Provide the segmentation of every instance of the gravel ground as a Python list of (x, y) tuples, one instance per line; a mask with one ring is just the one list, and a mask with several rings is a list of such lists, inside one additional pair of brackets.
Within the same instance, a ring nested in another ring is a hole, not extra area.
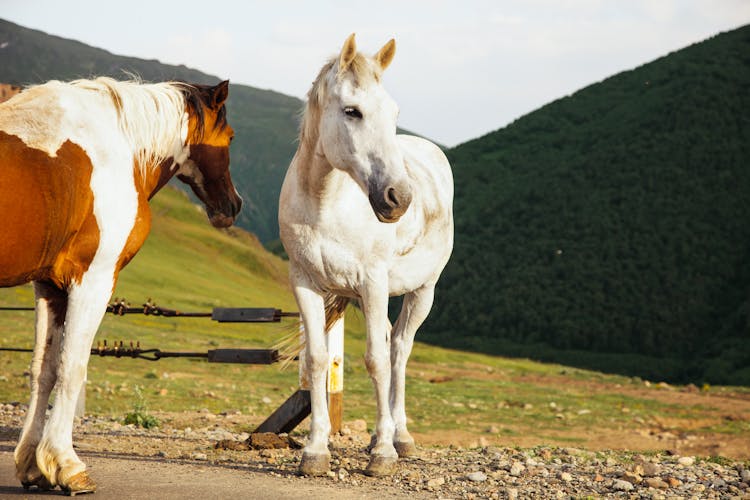
[[(74, 443), (81, 454), (92, 453), (116, 456), (142, 456), (173, 463), (241, 465), (274, 477), (292, 478), (319, 486), (329, 485), (339, 491), (343, 488), (351, 490), (353, 495), (382, 491), (383, 497), (492, 499), (519, 498), (629, 498), (678, 499), (733, 498), (750, 499), (750, 464), (722, 459), (707, 459), (663, 453), (649, 455), (611, 451), (592, 452), (575, 448), (541, 447), (522, 449), (487, 446), (470, 449), (451, 447), (421, 448), (419, 458), (401, 459), (397, 474), (388, 478), (369, 478), (362, 473), (367, 463), (366, 447), (370, 440), (365, 421), (345, 422), (343, 432), (331, 439), (332, 470), (327, 477), (317, 478), (298, 477), (297, 472), (301, 451), (293, 448), (267, 449), (251, 449), (250, 434), (235, 431), (244, 419), (238, 411), (214, 416), (205, 411), (180, 414), (160, 414), (160, 428), (145, 430), (107, 418), (89, 417), (76, 422)], [(0, 439), (12, 443), (18, 437), (25, 413), (24, 404), (0, 404)], [(303, 444), (305, 435), (282, 436), (282, 441)]]

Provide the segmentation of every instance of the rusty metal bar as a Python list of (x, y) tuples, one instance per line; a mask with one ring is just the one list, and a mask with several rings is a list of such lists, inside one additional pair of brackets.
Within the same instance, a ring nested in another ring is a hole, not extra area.
[[(112, 346), (108, 346), (106, 339), (90, 350), (91, 356), (141, 359), (152, 361), (157, 361), (164, 358), (203, 358), (212, 363), (270, 364), (274, 363), (279, 361), (279, 354), (277, 349), (216, 349), (203, 352), (179, 352), (163, 351), (159, 349), (141, 349), (139, 341), (134, 345), (131, 341), (128, 347), (121, 341), (116, 343)], [(33, 352), (33, 349), (25, 348), (0, 348), (0, 351), (19, 352)]]
[[(106, 311), (117, 316), (122, 316), (126, 314), (141, 314), (149, 316), (176, 317), (209, 317), (216, 322), (278, 322), (284, 317), (299, 317), (299, 312), (287, 312), (274, 308), (215, 308), (210, 312), (184, 312), (179, 310), (166, 308), (158, 306), (149, 298), (142, 306), (136, 307), (130, 306), (124, 298), (115, 298), (113, 302), (107, 306)], [(0, 307), (0, 311), (34, 311), (35, 307), (22, 307), (11, 306), (7, 307)]]

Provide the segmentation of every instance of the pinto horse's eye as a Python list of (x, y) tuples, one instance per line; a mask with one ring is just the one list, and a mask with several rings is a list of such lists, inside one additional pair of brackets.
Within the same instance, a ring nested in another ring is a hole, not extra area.
[(363, 117), (362, 113), (361, 112), (358, 108), (354, 107), (345, 107), (344, 110), (343, 110), (347, 117), (358, 119), (362, 119)]

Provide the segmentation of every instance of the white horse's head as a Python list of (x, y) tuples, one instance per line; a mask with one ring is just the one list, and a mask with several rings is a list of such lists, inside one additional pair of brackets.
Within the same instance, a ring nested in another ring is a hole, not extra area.
[(324, 67), (310, 92), (309, 99), (317, 107), (318, 121), (317, 125), (318, 151), (323, 153), (333, 167), (348, 172), (366, 193), (374, 213), (381, 222), (396, 222), (405, 213), (412, 199), (411, 187), (396, 136), (396, 125), (398, 114), (398, 107), (382, 86), (380, 79), (382, 73), (391, 62), (395, 53), (395, 40), (390, 40), (373, 57), (367, 57), (357, 52), (354, 33), (346, 40), (339, 56)]

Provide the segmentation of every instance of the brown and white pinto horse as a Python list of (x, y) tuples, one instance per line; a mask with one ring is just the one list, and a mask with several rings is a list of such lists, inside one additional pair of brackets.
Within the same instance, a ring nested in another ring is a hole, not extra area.
[[(31, 394), (28, 413), (15, 453), (16, 473), (23, 486), (47, 489), (57, 486), (70, 493), (90, 492), (97, 488), (71, 445), (74, 408), (86, 374), (91, 345), (120, 272), (142, 246), (151, 226), (148, 200), (174, 175), (189, 184), (205, 205), (210, 222), (217, 227), (231, 226), (242, 205), (229, 174), (229, 145), (234, 132), (226, 121), (225, 101), (228, 94), (228, 81), (213, 87), (174, 82), (151, 84), (118, 81), (105, 77), (66, 83), (55, 81), (29, 88), (0, 106), (0, 286), (8, 287), (34, 281), (36, 300), (36, 337), (31, 369)], [(45, 414), (52, 389), (56, 393), (54, 405), (45, 424)]]

